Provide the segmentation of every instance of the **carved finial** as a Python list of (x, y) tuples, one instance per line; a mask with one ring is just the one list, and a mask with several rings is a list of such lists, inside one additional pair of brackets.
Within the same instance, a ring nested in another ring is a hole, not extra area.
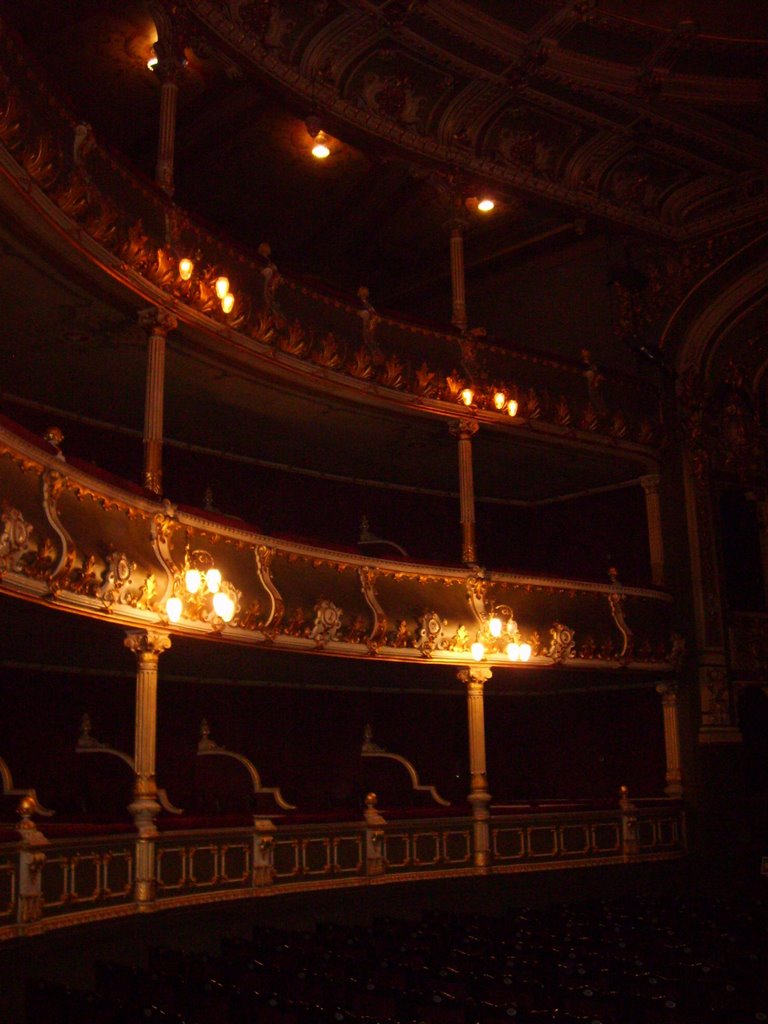
[(366, 796), (364, 801), (366, 808), (375, 808), (377, 804), (377, 794), (373, 792), (369, 792)]
[(364, 753), (379, 753), (384, 752), (385, 748), (377, 744), (373, 740), (373, 733), (371, 723), (366, 723), (364, 730), (364, 734), (361, 752)]
[(197, 748), (198, 752), (210, 751), (212, 750), (219, 749), (217, 744), (210, 739), (210, 727), (207, 719), (203, 718), (201, 722), (200, 731), (200, 737)]
[(31, 819), (36, 810), (37, 802), (31, 794), (26, 794), (20, 801), (17, 807), (17, 812), (22, 819), (18, 828), (25, 831), (34, 830), (36, 826)]
[(621, 810), (625, 811), (634, 810), (635, 806), (629, 797), (629, 791), (627, 785), (622, 785), (620, 788), (620, 795), (619, 806)]

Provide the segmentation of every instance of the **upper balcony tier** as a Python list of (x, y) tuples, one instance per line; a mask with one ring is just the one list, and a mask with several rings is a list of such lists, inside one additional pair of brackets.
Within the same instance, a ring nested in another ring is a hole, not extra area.
[[(583, 362), (525, 350), (507, 339), (498, 342), (377, 312), (365, 292), (351, 298), (281, 274), (266, 244), (249, 253), (210, 232), (103, 146), (43, 85), (27, 66), (11, 33), (4, 31), (0, 48), (0, 203), (14, 223), (63, 268), (92, 282), (89, 287), (125, 307), (152, 305), (166, 309), (178, 319), (177, 343), (188, 358), (300, 394), (430, 420), (470, 414), (494, 433), (566, 448), (622, 454), (648, 473), (663, 439), (659, 394), (652, 386)], [(226, 277), (234, 301), (226, 313), (215, 289), (219, 277)], [(34, 310), (10, 302), (14, 316), (29, 318)], [(186, 256), (195, 266), (182, 280), (179, 263)], [(17, 287), (12, 274), (4, 274), (9, 290)]]

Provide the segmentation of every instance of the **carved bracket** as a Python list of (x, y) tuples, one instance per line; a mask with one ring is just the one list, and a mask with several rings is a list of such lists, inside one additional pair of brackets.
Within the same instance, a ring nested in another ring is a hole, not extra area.
[[(114, 757), (122, 761), (130, 768), (131, 772), (135, 772), (135, 762), (133, 758), (124, 752), (98, 741), (91, 733), (91, 720), (87, 713), (82, 716), (81, 729), (76, 745), (76, 753), (80, 754), (87, 753), (101, 754)], [(183, 809), (177, 807), (171, 803), (165, 789), (157, 787), (157, 799), (163, 809), (170, 814), (180, 815), (184, 813)]]
[(388, 752), (383, 748), (373, 742), (371, 725), (366, 725), (361, 750), (361, 756), (365, 758), (374, 758), (391, 760), (400, 764), (407, 770), (414, 792), (425, 792), (433, 799), (436, 804), (443, 806), (450, 806), (450, 802), (441, 797), (434, 786), (420, 783), (419, 777), (414, 765), (408, 759), (401, 755)]
[(248, 772), (253, 786), (253, 793), (271, 795), (280, 808), (287, 811), (296, 809), (294, 805), (289, 804), (283, 797), (278, 787), (266, 787), (262, 785), (259, 773), (252, 761), (244, 755), (220, 746), (210, 739), (210, 729), (207, 720), (203, 719), (201, 725), (201, 735), (197, 748), (197, 756), (221, 756), (231, 758), (244, 766)]

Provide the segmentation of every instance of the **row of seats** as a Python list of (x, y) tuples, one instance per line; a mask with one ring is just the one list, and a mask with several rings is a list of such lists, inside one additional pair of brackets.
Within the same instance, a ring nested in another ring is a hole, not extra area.
[(310, 932), (255, 926), (251, 938), (223, 939), (219, 955), (192, 954), (165, 948), (150, 951), (149, 970), (110, 962), (97, 964), (95, 992), (85, 993), (41, 982), (30, 991), (28, 1020), (34, 1024), (133, 1024), (140, 1021), (166, 1021), (181, 1024), (423, 1024), (749, 1024), (768, 1021), (768, 938), (764, 904), (739, 907), (725, 900), (678, 898), (661, 902), (637, 897), (618, 901), (511, 910), (499, 918), (428, 912), (417, 922), (378, 917), (366, 926), (320, 924)]

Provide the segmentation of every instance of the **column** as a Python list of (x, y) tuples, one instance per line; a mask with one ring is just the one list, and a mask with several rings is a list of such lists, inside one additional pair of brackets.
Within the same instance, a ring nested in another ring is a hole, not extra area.
[(162, 494), (162, 459), (165, 349), (167, 334), (177, 326), (177, 320), (173, 315), (162, 309), (152, 308), (139, 312), (139, 323), (148, 336), (148, 354), (145, 399), (144, 432), (143, 436), (144, 458), (143, 485), (158, 495)]
[(171, 198), (174, 191), (174, 158), (178, 86), (185, 64), (183, 42), (180, 36), (180, 24), (166, 4), (151, 0), (149, 5), (159, 38), (153, 47), (158, 60), (154, 72), (161, 80), (160, 112), (156, 172), (155, 176), (157, 185)]
[(450, 253), (452, 296), (452, 312), (451, 323), (463, 332), (468, 327), (465, 290), (464, 247), (464, 233), (465, 219), (458, 217), (450, 224)]
[(159, 655), (171, 646), (170, 637), (164, 632), (153, 630), (126, 631), (124, 643), (137, 657), (135, 712), (135, 738), (133, 799), (128, 809), (133, 816), (137, 831), (134, 894), (140, 908), (149, 906), (154, 901), (156, 886), (155, 859), (155, 841), (157, 834), (155, 820), (160, 810), (157, 795), (155, 763), (156, 746), (157, 696), (158, 662)]
[(458, 440), (459, 488), (460, 504), (460, 518), (462, 533), (462, 560), (465, 565), (473, 568), (477, 566), (474, 493), (471, 439), (478, 430), (477, 422), (470, 419), (464, 419), (451, 424), (449, 430)]
[(678, 701), (678, 683), (661, 683), (655, 688), (662, 698), (666, 766), (665, 781), (665, 794), (672, 799), (680, 799), (683, 794), (681, 761)]
[(652, 583), (663, 587), (665, 580), (664, 549), (662, 529), (659, 490), (660, 477), (656, 474), (641, 476), (640, 481), (645, 494), (647, 522), (651, 565)]
[(487, 787), (484, 715), (484, 685), (491, 677), (492, 671), (484, 666), (471, 666), (458, 672), (458, 679), (465, 684), (467, 692), (468, 730), (469, 745), (470, 791), (467, 801), (471, 804), (473, 819), (473, 861), (476, 868), (485, 869), (490, 864), (489, 805), (491, 797)]

